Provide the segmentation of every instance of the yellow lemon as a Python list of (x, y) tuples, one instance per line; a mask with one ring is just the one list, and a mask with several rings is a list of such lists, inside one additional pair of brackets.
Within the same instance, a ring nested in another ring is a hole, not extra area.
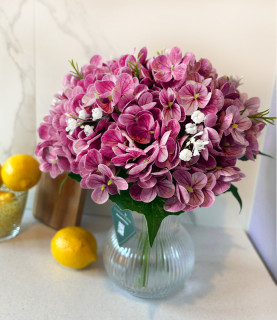
[(0, 191), (0, 201), (11, 199), (15, 197), (14, 193), (6, 191)]
[(12, 156), (5, 161), (2, 167), (1, 172), (2, 179), (4, 184), (10, 189), (16, 191), (24, 191), (29, 189), (35, 185), (39, 180), (41, 175), (41, 171), (39, 169), (39, 162), (35, 158), (30, 155), (24, 154), (19, 154)]
[(97, 259), (97, 243), (95, 237), (87, 230), (80, 227), (70, 226), (59, 230), (55, 235), (51, 241), (51, 250), (54, 257), (59, 263), (65, 266), (77, 269), (81, 269), (84, 268)]

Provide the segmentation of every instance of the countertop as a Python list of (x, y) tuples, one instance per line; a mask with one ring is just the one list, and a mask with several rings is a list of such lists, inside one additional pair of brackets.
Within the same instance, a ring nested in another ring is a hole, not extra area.
[(102, 255), (102, 248), (106, 233), (113, 223), (109, 216), (92, 216), (84, 215), (82, 219), (82, 226), (88, 229), (96, 236), (99, 247), (99, 257), (97, 261), (85, 269), (78, 271), (61, 266), (53, 258), (50, 251), (50, 242), (56, 231), (42, 224), (34, 219), (30, 208), (25, 210), (20, 233), (15, 239), (0, 243), (0, 320), (44, 320), (121, 319), (149, 319), (166, 320), (170, 319), (239, 320), (249, 319), (254, 320), (269, 320), (277, 319), (277, 288), (244, 231), (235, 229), (203, 227), (192, 225), (187, 225), (187, 229), (193, 238), (196, 254), (196, 264), (192, 275), (181, 292), (169, 298), (160, 300), (145, 300), (131, 296), (116, 286), (108, 277), (103, 266)]

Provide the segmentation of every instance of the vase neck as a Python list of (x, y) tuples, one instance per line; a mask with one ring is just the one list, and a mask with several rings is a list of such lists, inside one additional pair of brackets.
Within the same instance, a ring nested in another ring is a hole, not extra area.
[[(165, 218), (162, 221), (157, 235), (169, 232), (170, 230), (174, 230), (178, 225), (178, 219), (179, 217), (174, 215), (170, 215)], [(136, 212), (132, 212), (132, 213), (134, 220), (136, 229), (142, 232), (147, 232), (147, 224), (145, 216)]]

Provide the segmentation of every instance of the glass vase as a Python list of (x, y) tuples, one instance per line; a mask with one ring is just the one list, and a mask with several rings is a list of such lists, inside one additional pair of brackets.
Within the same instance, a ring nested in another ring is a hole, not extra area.
[(0, 194), (4, 193), (10, 196), (6, 198), (0, 199), (0, 242), (13, 238), (18, 234), (20, 230), (21, 222), (25, 207), (28, 191), (14, 191), (7, 188), (6, 186), (2, 185), (0, 188)]
[(191, 238), (181, 222), (180, 216), (170, 215), (163, 220), (152, 247), (150, 247), (148, 237), (146, 220), (144, 215), (133, 212), (132, 213), (137, 233), (122, 246), (120, 246), (113, 226), (109, 232), (103, 250), (103, 257), (105, 268), (110, 278), (123, 289), (135, 296), (143, 298), (161, 298), (175, 293), (183, 288), (193, 269), (194, 263), (194, 248)]

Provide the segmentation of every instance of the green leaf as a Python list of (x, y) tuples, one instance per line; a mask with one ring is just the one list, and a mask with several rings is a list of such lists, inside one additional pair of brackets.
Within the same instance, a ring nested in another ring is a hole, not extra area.
[[(258, 155), (262, 155), (268, 157), (272, 159), (276, 159), (270, 155), (264, 153), (260, 151), (259, 150)], [(246, 156), (242, 156), (244, 157), (238, 159), (238, 160), (245, 161), (249, 161), (249, 160)], [(258, 158), (257, 157), (257, 155), (253, 155), (254, 159)]]
[(272, 159), (273, 159), (275, 158), (270, 155), (264, 153), (260, 151), (259, 152), (258, 154), (261, 155), (268, 157)]
[(69, 172), (68, 176), (74, 180), (77, 180), (75, 181), (80, 182), (82, 179), (80, 175), (78, 174), (72, 173), (74, 172)]
[(242, 209), (242, 200), (238, 192), (238, 188), (236, 187), (232, 184), (231, 183), (231, 187), (226, 191), (223, 193), (230, 192), (231, 192), (238, 202), (240, 206), (240, 213)]
[(249, 159), (245, 156), (242, 157), (237, 160), (245, 161), (249, 161)]
[(178, 215), (182, 213), (182, 211), (175, 213), (169, 212), (164, 210), (163, 207), (166, 200), (160, 197), (156, 197), (151, 203), (147, 203), (140, 201), (136, 201), (132, 199), (129, 193), (129, 190), (121, 190), (119, 194), (114, 195), (110, 195), (110, 200), (118, 205), (122, 210), (127, 209), (131, 210), (144, 215), (146, 219), (147, 223), (149, 241), (151, 248), (153, 244), (158, 231), (162, 221), (165, 218), (169, 215)]

